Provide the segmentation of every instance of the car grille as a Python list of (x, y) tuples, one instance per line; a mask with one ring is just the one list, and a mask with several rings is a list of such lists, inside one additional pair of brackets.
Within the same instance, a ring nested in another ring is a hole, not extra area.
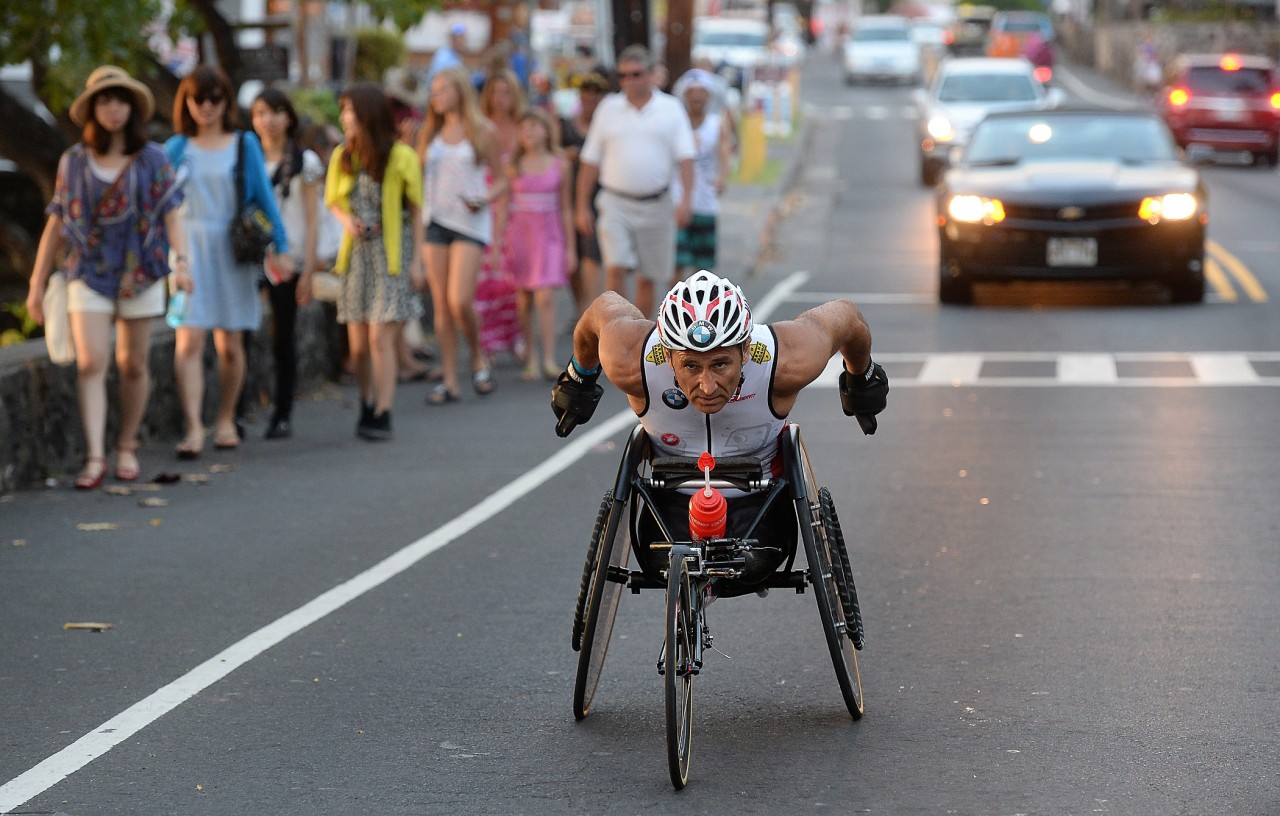
[(1011, 221), (1015, 220), (1083, 223), (1124, 219), (1136, 219), (1140, 204), (1138, 200), (1125, 202), (1101, 204), (1096, 206), (1069, 207), (1058, 204), (1051, 206), (1037, 206), (1005, 203), (1006, 218)]

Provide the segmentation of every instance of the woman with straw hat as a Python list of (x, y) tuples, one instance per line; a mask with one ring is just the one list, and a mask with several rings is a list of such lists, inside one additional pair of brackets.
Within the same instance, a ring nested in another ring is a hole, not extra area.
[(100, 486), (105, 475), (106, 375), (111, 348), (113, 322), (117, 333), (115, 355), (120, 381), (120, 421), (114, 477), (123, 482), (139, 479), (138, 433), (149, 396), (149, 350), (152, 319), (165, 311), (165, 287), (162, 281), (172, 270), (176, 287), (190, 292), (193, 284), (187, 265), (186, 237), (177, 210), (182, 198), (170, 164), (159, 145), (147, 141), (146, 124), (154, 113), (154, 100), (147, 87), (116, 66), (103, 66), (92, 72), (69, 112), (72, 121), (83, 127), (82, 140), (64, 153), (59, 165), (54, 195), (47, 209), (49, 217), (40, 242), (27, 301), (28, 312), (43, 323), (43, 298), (56, 258), (67, 249), (60, 271), (68, 278), (68, 309), (76, 353), (80, 409), (87, 450), (84, 467), (73, 483), (86, 491)]

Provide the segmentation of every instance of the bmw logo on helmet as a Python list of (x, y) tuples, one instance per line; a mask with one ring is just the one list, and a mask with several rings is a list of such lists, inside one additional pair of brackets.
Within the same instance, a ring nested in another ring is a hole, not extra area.
[(715, 341), (717, 334), (715, 327), (708, 320), (698, 320), (689, 327), (687, 334), (690, 343), (697, 348), (701, 349), (705, 349), (711, 346)]

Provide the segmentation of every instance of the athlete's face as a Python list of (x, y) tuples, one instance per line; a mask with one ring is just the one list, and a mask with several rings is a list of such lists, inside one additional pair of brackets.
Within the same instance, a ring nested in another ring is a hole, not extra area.
[(669, 358), (675, 374), (676, 384), (685, 394), (696, 409), (703, 413), (713, 414), (725, 407), (738, 389), (742, 375), (745, 354), (743, 346), (739, 345), (700, 352), (669, 350)]

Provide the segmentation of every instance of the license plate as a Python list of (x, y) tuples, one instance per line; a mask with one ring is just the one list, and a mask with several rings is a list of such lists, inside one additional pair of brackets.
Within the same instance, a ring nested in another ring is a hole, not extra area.
[(1047, 244), (1047, 262), (1049, 266), (1093, 267), (1097, 265), (1097, 243), (1095, 238), (1059, 238), (1050, 237)]

